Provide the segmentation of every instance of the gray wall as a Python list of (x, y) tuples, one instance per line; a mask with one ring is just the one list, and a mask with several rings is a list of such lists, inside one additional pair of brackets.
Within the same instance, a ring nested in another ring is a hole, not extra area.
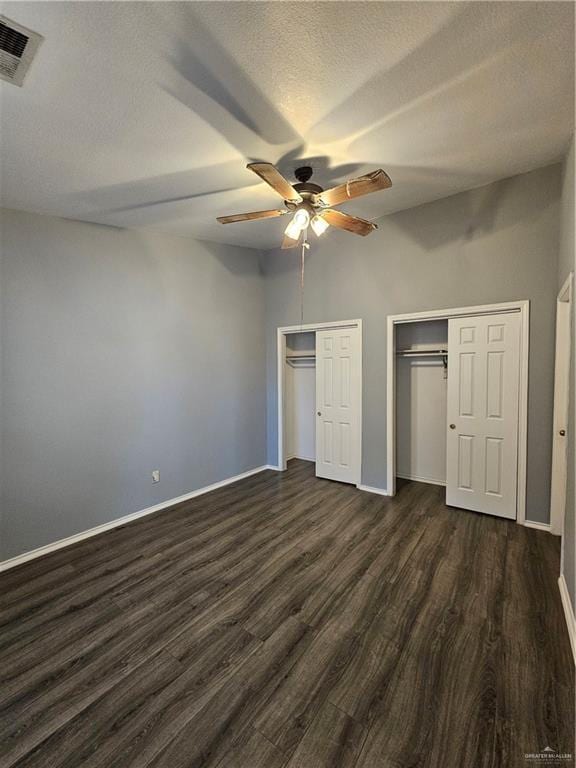
[[(275, 328), (300, 321), (297, 252), (259, 252), (155, 234), (122, 230), (6, 210), (1, 214), (0, 309), (0, 448), (1, 454), (0, 559), (4, 559), (277, 459), (276, 432)], [(386, 487), (385, 402), (386, 318), (387, 314), (526, 298), (531, 300), (531, 341), (528, 517), (542, 522), (548, 519), (555, 300), (559, 282), (574, 263), (573, 181), (565, 170), (561, 258), (558, 265), (561, 168), (554, 166), (383, 218), (377, 232), (365, 240), (332, 230), (324, 239), (313, 242), (306, 268), (305, 322), (362, 317), (365, 331), (363, 483)], [(574, 598), (574, 477), (572, 472), (566, 543), (567, 580)], [(151, 485), (150, 472), (161, 469), (161, 484)], [(265, 413), (268, 407), (268, 460), (266, 456)], [(266, 279), (259, 273), (259, 255)]]
[[(1, 320), (3, 335), (2, 358), (2, 518), (0, 559), (4, 559), (266, 463), (265, 453), (265, 367), (263, 282), (256, 251), (148, 233), (129, 231), (6, 210), (2, 213)], [(161, 483), (151, 484), (151, 469), (161, 469)]]
[[(380, 219), (379, 230), (365, 239), (331, 229), (323, 239), (314, 239), (307, 258), (304, 323), (359, 318), (364, 320), (364, 403), (362, 483), (372, 486), (386, 488), (386, 320), (387, 314), (524, 299), (531, 300), (528, 485), (528, 519), (548, 522), (551, 448), (555, 308), (559, 238), (559, 207), (561, 166), (555, 165)], [(274, 465), (277, 461), (276, 327), (300, 322), (298, 255), (296, 251), (275, 251), (265, 257), (268, 403), (268, 460)], [(352, 202), (346, 210), (355, 211)]]
[[(568, 441), (568, 469), (564, 540), (563, 538), (564, 558), (564, 573), (573, 606), (576, 614), (576, 583), (575, 560), (576, 531), (575, 518), (575, 430), (576, 432), (574, 395), (575, 383), (576, 349), (575, 343), (576, 338), (574, 317), (576, 306), (576, 299), (573, 299), (572, 310), (572, 353), (570, 380), (569, 418)], [(575, 159), (574, 136), (563, 169), (561, 217), (561, 234), (558, 277), (558, 289), (562, 286), (570, 271), (575, 271), (575, 178), (574, 169)]]

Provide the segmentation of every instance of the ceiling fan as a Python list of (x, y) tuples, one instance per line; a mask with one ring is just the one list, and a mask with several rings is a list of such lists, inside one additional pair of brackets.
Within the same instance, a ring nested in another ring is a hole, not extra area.
[(317, 236), (323, 234), (330, 225), (362, 236), (370, 234), (378, 226), (373, 222), (335, 210), (332, 206), (336, 206), (348, 200), (391, 187), (392, 183), (388, 175), (381, 169), (350, 180), (328, 190), (309, 181), (314, 170), (309, 166), (298, 167), (294, 172), (297, 182), (293, 185), (283, 177), (273, 164), (262, 162), (248, 163), (247, 168), (254, 172), (284, 199), (285, 209), (277, 209), (217, 217), (218, 222), (224, 224), (277, 217), (291, 213), (293, 215), (285, 231), (282, 248), (292, 248), (298, 245), (301, 235), (306, 233), (309, 224)]

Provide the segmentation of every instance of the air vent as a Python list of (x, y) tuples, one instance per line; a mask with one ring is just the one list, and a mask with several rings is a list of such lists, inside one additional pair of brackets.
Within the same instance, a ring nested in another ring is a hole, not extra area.
[(5, 17), (0, 14), (0, 78), (18, 86), (22, 86), (25, 75), (40, 44), (43, 40), (42, 36)]

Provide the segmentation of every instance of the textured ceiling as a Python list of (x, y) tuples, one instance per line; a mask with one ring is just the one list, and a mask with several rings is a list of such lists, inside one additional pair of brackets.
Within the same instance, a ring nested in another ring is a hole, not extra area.
[(573, 125), (574, 6), (568, 2), (304, 2), (277, 2), (77, 2), (3, 3), (2, 13), (46, 36), (22, 89), (0, 82), (2, 177), (3, 206), (126, 227), (142, 227), (264, 249), (278, 245), (285, 220), (218, 225), (215, 216), (278, 206), (279, 198), (244, 167), (253, 158), (277, 163), (288, 177), (301, 159), (311, 160), (317, 183), (325, 186), (382, 166), (393, 179), (393, 188), (347, 204), (344, 209), (371, 219), (556, 161), (565, 151)]

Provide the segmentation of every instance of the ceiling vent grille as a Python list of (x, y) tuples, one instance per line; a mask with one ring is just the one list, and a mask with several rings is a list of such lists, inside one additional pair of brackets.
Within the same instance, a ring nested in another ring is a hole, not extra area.
[(0, 78), (18, 86), (22, 86), (25, 75), (40, 44), (43, 40), (42, 36), (12, 21), (4, 16), (0, 15)]

